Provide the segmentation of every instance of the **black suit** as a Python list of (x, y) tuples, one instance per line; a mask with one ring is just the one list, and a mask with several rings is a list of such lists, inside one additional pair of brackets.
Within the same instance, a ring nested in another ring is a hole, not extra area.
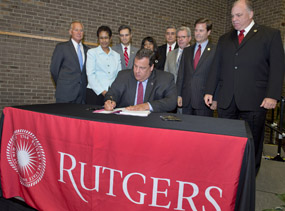
[[(148, 79), (146, 90), (145, 89), (144, 103), (149, 102), (153, 108), (153, 112), (164, 112), (171, 111), (176, 108), (177, 94), (173, 74), (154, 69)], [(132, 69), (119, 72), (117, 77), (111, 86), (107, 93), (105, 97), (105, 101), (110, 100), (112, 95), (112, 100), (116, 101), (116, 107), (125, 107), (129, 106), (134, 105), (136, 93), (137, 83)]]
[(71, 40), (57, 44), (53, 53), (50, 67), (50, 71), (53, 79), (56, 85), (56, 93), (55, 91), (56, 102), (65, 103), (85, 103), (85, 95), (87, 83), (86, 70), (85, 65), (86, 63), (88, 47), (83, 44), (84, 52), (85, 56), (85, 60), (82, 71), (80, 70), (80, 66), (78, 57), (75, 49), (73, 44)]
[[(158, 47), (158, 62), (155, 67), (156, 67), (156, 69), (160, 70), (164, 70), (165, 62), (166, 62), (167, 52), (167, 44), (165, 44)], [(174, 49), (171, 49), (173, 50), (179, 47), (177, 43), (176, 44)]]
[(213, 94), (218, 85), (219, 89), (217, 96), (218, 106), (218, 112), (220, 117), (231, 118), (242, 118), (248, 122), (252, 132), (255, 144), (256, 162), (256, 174), (258, 171), (262, 153), (263, 143), (264, 125), (266, 113), (266, 109), (260, 107), (264, 98), (280, 99), (282, 88), (284, 71), (285, 67), (284, 62), (284, 51), (279, 30), (277, 30), (255, 24), (244, 38), (240, 45), (238, 43), (237, 31), (233, 30), (220, 37), (217, 47), (213, 65), (213, 69), (210, 73), (207, 82), (206, 94)]
[(203, 99), (205, 91), (206, 80), (211, 69), (214, 56), (215, 52), (215, 45), (208, 42), (208, 43), (203, 52), (197, 66), (194, 71), (194, 53), (196, 44), (186, 48), (184, 48), (180, 63), (178, 72), (177, 85), (178, 96), (182, 97), (183, 110), (183, 114), (194, 114), (206, 116), (213, 116), (213, 111), (206, 106)]

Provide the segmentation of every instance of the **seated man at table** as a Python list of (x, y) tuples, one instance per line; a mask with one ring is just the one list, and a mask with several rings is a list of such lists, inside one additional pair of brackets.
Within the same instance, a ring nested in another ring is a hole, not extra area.
[(169, 73), (154, 69), (155, 54), (150, 49), (142, 49), (137, 52), (134, 62), (133, 70), (120, 71), (117, 77), (111, 86), (105, 97), (105, 102), (104, 106), (105, 110), (112, 110), (116, 107), (125, 107), (129, 110), (137, 111), (148, 110), (155, 112), (163, 112), (172, 111), (176, 106), (177, 93), (173, 75)]

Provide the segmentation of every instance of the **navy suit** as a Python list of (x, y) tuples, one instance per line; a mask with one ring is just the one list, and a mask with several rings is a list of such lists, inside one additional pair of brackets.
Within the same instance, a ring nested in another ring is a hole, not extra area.
[(85, 60), (82, 72), (81, 70), (78, 57), (75, 49), (73, 44), (71, 40), (66, 42), (58, 43), (55, 48), (51, 61), (50, 70), (51, 74), (56, 86), (56, 90), (55, 95), (57, 103), (85, 103), (86, 88), (87, 84), (86, 70), (85, 63), (86, 65), (87, 53), (88, 47), (83, 44), (83, 47), (85, 56)]

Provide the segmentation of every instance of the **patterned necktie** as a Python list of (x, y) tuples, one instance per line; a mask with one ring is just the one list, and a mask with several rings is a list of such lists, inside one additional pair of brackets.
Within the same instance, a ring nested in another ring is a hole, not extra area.
[(201, 46), (199, 43), (198, 50), (196, 52), (194, 59), (194, 70), (195, 70), (199, 61), (201, 54)]
[(81, 71), (82, 71), (83, 65), (83, 59), (80, 47), (80, 44), (78, 44), (77, 51), (77, 53), (79, 61)]
[(123, 48), (125, 49), (124, 54), (125, 62), (126, 68), (128, 65), (129, 60), (128, 51), (127, 53), (128, 48), (127, 47)]
[(241, 43), (244, 38), (244, 34), (245, 30), (241, 30), (238, 36), (238, 39), (240, 45)]
[(139, 105), (137, 104), (142, 104), (143, 102), (143, 87), (142, 82), (139, 82), (137, 96), (137, 103), (135, 104)]
[[(182, 54), (182, 52), (181, 52), (178, 57), (177, 59), (176, 66), (177, 71), (178, 70), (181, 58)], [(179, 52), (178, 51), (178, 53), (179, 53)]]

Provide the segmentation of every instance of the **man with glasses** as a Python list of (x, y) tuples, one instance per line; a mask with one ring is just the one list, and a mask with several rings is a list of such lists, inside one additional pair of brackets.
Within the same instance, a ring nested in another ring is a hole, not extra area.
[(174, 75), (175, 81), (176, 83), (177, 78), (178, 70), (181, 59), (182, 53), (184, 48), (190, 46), (191, 36), (191, 31), (189, 27), (181, 26), (177, 31), (177, 40), (179, 48), (177, 48), (169, 53), (166, 60), (164, 68), (164, 71), (172, 73)]

